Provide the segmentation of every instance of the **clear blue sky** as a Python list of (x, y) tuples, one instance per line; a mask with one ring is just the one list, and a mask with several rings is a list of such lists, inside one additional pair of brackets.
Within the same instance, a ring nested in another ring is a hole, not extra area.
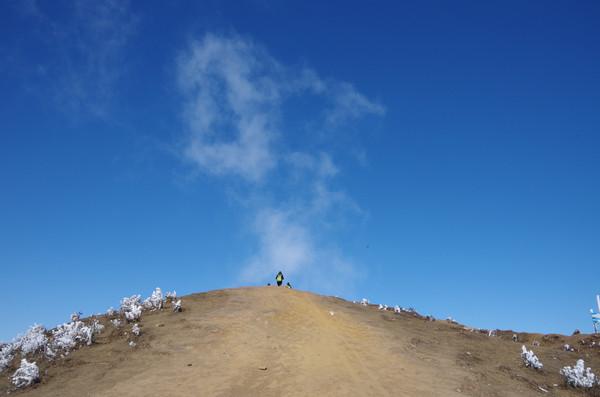
[(431, 2), (278, 2), (263, 0), (244, 2), (119, 2), (15, 0), (0, 4), (0, 302), (0, 340), (8, 340), (35, 322), (52, 327), (76, 310), (89, 314), (118, 305), (119, 298), (136, 293), (148, 294), (156, 285), (182, 294), (243, 285), (265, 285), (280, 268), (296, 288), (393, 305), (412, 306), (421, 312), (479, 327), (569, 333), (576, 328), (591, 332), (589, 313), (600, 285), (600, 5), (597, 1)]

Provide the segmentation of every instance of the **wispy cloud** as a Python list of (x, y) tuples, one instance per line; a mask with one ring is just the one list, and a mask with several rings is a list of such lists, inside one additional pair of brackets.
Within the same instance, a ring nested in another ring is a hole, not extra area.
[(238, 38), (226, 39), (208, 34), (202, 41), (193, 43), (189, 51), (179, 59), (179, 85), (188, 98), (185, 114), (190, 136), (185, 152), (186, 157), (207, 172), (218, 175), (232, 174), (253, 181), (259, 181), (275, 164), (277, 160), (272, 150), (272, 145), (277, 133), (278, 106), (281, 99), (281, 84), (280, 67), (272, 58), (250, 42)]
[(340, 254), (335, 241), (326, 232), (341, 212), (361, 213), (359, 206), (341, 190), (334, 187), (336, 176), (342, 171), (325, 148), (315, 150), (315, 141), (289, 148), (289, 137), (293, 132), (287, 119), (286, 102), (295, 97), (319, 100), (323, 111), (311, 117), (319, 129), (332, 133), (346, 123), (368, 115), (383, 115), (385, 108), (358, 92), (352, 84), (321, 78), (312, 68), (287, 66), (276, 60), (263, 47), (248, 39), (237, 35), (223, 36), (208, 34), (200, 40), (193, 42), (178, 60), (178, 83), (185, 100), (183, 119), (188, 133), (181, 154), (186, 160), (208, 175), (237, 179), (245, 182), (243, 189), (248, 196), (260, 190), (263, 200), (255, 200), (249, 208), (253, 212), (251, 229), (257, 240), (257, 251), (243, 266), (241, 279), (245, 282), (264, 281), (280, 270), (313, 286), (321, 271), (345, 282), (355, 277), (357, 272), (352, 261)]
[(283, 271), (287, 278), (293, 282), (298, 282), (306, 288), (316, 288), (324, 292), (339, 293), (350, 287), (360, 274), (352, 261), (339, 253), (332, 244), (324, 241), (319, 233), (315, 233), (315, 225), (305, 212), (286, 209), (263, 208), (259, 210), (255, 217), (253, 228), (258, 240), (258, 249), (255, 255), (248, 260), (243, 267), (240, 282), (264, 282), (272, 279), (279, 270)]
[(37, 81), (39, 87), (30, 88), (34, 92), (50, 90), (49, 94), (64, 113), (72, 115), (87, 114), (102, 117), (107, 116), (112, 99), (116, 96), (117, 84), (125, 69), (125, 49), (136, 29), (137, 19), (131, 12), (128, 1), (107, 0), (93, 1), (80, 0), (58, 5), (65, 8), (59, 18), (46, 10), (51, 3), (40, 3), (34, 0), (18, 2), (22, 17), (35, 21), (34, 28), (30, 33), (37, 36), (38, 44), (45, 47), (44, 56), (40, 56), (29, 72), (35, 74), (27, 79), (29, 85)]
[(336, 83), (332, 88), (332, 105), (328, 110), (326, 116), (326, 122), (332, 125), (337, 125), (358, 119), (367, 115), (374, 115), (381, 116), (385, 114), (385, 107), (378, 103), (371, 101), (355, 89), (352, 84), (346, 83)]
[(130, 11), (128, 1), (106, 0), (102, 1), (78, 1), (73, 3), (73, 17), (70, 25), (58, 30), (58, 34), (65, 37), (61, 41), (73, 43), (64, 49), (64, 64), (65, 68), (58, 81), (57, 90), (57, 99), (73, 110), (86, 111), (98, 116), (105, 116), (117, 88), (117, 83), (124, 72), (124, 49), (134, 33), (137, 21)]

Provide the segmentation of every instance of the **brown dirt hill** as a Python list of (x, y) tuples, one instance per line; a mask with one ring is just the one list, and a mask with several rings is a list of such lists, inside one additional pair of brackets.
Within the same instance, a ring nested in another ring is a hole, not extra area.
[[(600, 338), (596, 338), (596, 346), (590, 346), (594, 335), (565, 336), (557, 335), (519, 334), (520, 339), (530, 348), (534, 339), (542, 344), (532, 349), (544, 364), (544, 371), (538, 371), (524, 367), (520, 358), (521, 342), (512, 342), (512, 332), (501, 333), (494, 338), (445, 321), (431, 321), (409, 313), (396, 314), (330, 297), (284, 288), (264, 287), (220, 290), (183, 297), (184, 313), (174, 313), (168, 310), (144, 314), (140, 324), (143, 332), (134, 348), (128, 346), (126, 336), (103, 319), (107, 326), (95, 345), (84, 347), (53, 363), (41, 365), (42, 382), (28, 389), (10, 394), (32, 396), (332, 396), (584, 396), (583, 392), (565, 387), (558, 370), (582, 357), (595, 370), (600, 370)], [(10, 387), (6, 371), (0, 381), (0, 393), (5, 394)], [(564, 342), (576, 346), (577, 352), (562, 351)]]

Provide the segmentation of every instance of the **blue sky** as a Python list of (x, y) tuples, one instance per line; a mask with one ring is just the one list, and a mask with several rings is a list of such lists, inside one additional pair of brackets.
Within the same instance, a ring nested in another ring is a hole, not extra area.
[(265, 285), (281, 268), (295, 287), (320, 293), (415, 307), (418, 311), (480, 327), (545, 332), (591, 331), (589, 311), (600, 288), (600, 27), (598, 2), (406, 2), (367, 4), (363, 2), (315, 4), (265, 1), (231, 2), (62, 2), (28, 0), (3, 2), (0, 6), (0, 261), (2, 275), (0, 340), (8, 340), (35, 322), (52, 327), (76, 311), (95, 313), (117, 305), (121, 297), (137, 293), (148, 295), (156, 285), (182, 294), (243, 285)]

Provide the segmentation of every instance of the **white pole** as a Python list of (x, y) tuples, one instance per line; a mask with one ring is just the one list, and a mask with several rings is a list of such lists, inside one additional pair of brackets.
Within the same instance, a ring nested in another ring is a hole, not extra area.
[(600, 313), (600, 295), (597, 295), (596, 299), (597, 298), (598, 313)]

